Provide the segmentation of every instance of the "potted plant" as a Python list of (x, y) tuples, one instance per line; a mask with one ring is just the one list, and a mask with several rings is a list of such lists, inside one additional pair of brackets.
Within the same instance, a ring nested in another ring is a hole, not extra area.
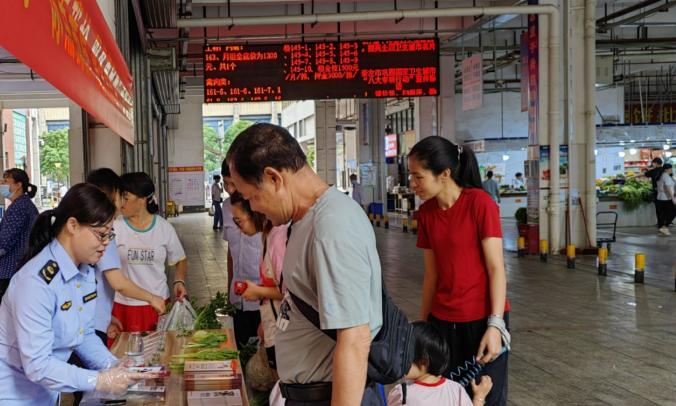
[(519, 236), (526, 237), (528, 233), (527, 218), (527, 210), (524, 206), (520, 208), (515, 211), (515, 219), (516, 219)]

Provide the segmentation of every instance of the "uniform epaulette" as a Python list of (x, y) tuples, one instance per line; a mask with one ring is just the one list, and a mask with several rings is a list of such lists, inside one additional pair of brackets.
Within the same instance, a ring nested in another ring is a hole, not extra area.
[(48, 284), (50, 284), (55, 276), (57, 275), (60, 269), (58, 263), (50, 259), (39, 271), (39, 276)]

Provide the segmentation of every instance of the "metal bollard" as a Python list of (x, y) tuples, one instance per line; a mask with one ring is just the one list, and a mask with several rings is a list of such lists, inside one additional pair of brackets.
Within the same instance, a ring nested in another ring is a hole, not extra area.
[(411, 223), (411, 230), (412, 234), (417, 234), (418, 228), (418, 223), (416, 219), (413, 219)]
[(385, 229), (389, 229), (389, 218), (388, 216), (384, 216), (383, 218), (384, 226)]
[(540, 261), (546, 263), (548, 258), (548, 240), (540, 240)]
[(402, 220), (402, 228), (404, 233), (408, 233), (408, 221), (409, 223), (408, 217), (404, 217)]
[(570, 244), (566, 246), (567, 262), (567, 268), (570, 269), (574, 269), (575, 267), (575, 262), (576, 250), (575, 245), (571, 244)]
[(607, 264), (608, 252), (607, 248), (601, 246), (598, 250), (597, 264), (598, 270), (598, 275), (602, 276), (606, 276), (607, 274)]
[(637, 253), (635, 256), (635, 267), (634, 282), (638, 284), (644, 284), (645, 259), (645, 254), (641, 253)]
[(525, 241), (526, 243), (525, 237), (521, 236), (519, 236), (517, 240), (517, 254), (518, 258), (522, 258), (525, 257), (526, 250), (525, 247)]
[(368, 218), (369, 216), (369, 220), (372, 225), (374, 225), (374, 215), (371, 213), (369, 213)]
[(380, 214), (376, 214), (375, 218), (376, 226), (379, 227), (380, 227), (381, 223), (381, 216)]

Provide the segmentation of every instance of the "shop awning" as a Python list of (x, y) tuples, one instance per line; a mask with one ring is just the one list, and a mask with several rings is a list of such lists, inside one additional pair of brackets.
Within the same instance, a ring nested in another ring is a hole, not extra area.
[(3, 0), (0, 6), (0, 46), (8, 51), (68, 97), (128, 142), (134, 143), (132, 77), (101, 11), (95, 0)]

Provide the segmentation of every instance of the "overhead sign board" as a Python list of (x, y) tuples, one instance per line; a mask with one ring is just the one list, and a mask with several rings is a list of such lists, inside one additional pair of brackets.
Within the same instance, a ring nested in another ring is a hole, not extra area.
[(15, 0), (4, 0), (0, 9), (0, 47), (5, 49), (105, 125), (130, 143), (134, 143), (132, 77), (114, 38), (96, 1), (81, 0), (77, 1)]
[(343, 98), (373, 98), (435, 96), (439, 94), (439, 47), (436, 39), (417, 39), (413, 40), (387, 40), (273, 44), (209, 45), (204, 47), (204, 83), (206, 103), (222, 103), (293, 100), (309, 100)]
[(389, 158), (396, 157), (397, 157), (398, 153), (397, 142), (397, 135), (395, 134), (389, 134), (385, 135), (385, 157)]
[(467, 111), (482, 107), (483, 95), (483, 73), (482, 54), (476, 54), (467, 58), (462, 61), (462, 107), (463, 111)]

